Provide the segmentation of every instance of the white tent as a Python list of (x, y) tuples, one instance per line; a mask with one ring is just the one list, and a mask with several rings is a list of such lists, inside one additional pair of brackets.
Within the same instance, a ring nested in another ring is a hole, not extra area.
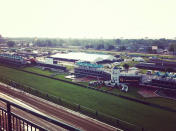
[(63, 53), (58, 53), (54, 55), (50, 56), (54, 58), (58, 58), (71, 59), (84, 61), (95, 62), (106, 60), (111, 60), (111, 61), (116, 59), (114, 56), (105, 54), (90, 53), (78, 52), (68, 52), (70, 53), (61, 54)]

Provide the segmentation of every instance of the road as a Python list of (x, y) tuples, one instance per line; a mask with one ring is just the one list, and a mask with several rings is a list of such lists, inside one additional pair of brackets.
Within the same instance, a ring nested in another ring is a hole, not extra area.
[[(43, 115), (46, 115), (53, 118), (71, 125), (82, 130), (89, 131), (115, 131), (120, 130), (116, 128), (89, 117), (63, 107), (50, 102), (32, 95), (13, 88), (4, 84), (0, 83), (0, 97), (4, 98), (8, 100), (18, 104), (24, 107), (37, 112)], [(63, 130), (63, 129), (46, 123), (44, 120), (39, 120), (39, 119), (29, 115), (28, 113), (27, 115), (23, 112), (18, 110), (13, 109), (14, 112), (19, 114), (26, 118), (26, 117), (32, 121), (50, 130), (55, 131), (59, 130)]]

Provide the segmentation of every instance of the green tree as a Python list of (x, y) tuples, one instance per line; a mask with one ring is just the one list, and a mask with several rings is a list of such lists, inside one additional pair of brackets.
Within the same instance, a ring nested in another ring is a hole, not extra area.
[(129, 69), (129, 65), (128, 64), (124, 64), (123, 66), (125, 69), (127, 73)]
[(104, 44), (98, 44), (96, 48), (96, 49), (101, 50), (99, 49), (104, 49)]
[(121, 40), (120, 39), (116, 39), (115, 42), (118, 46), (119, 45), (121, 44)]
[(114, 45), (108, 45), (107, 50), (114, 50), (115, 49)]
[(7, 43), (8, 47), (14, 47), (15, 43), (14, 41), (8, 41)]
[(127, 49), (126, 48), (125, 46), (120, 46), (119, 49), (119, 51), (123, 51)]
[(154, 53), (152, 49), (152, 47), (149, 47), (146, 49), (147, 53)]
[(176, 47), (176, 43), (172, 43), (171, 45), (170, 43), (169, 50), (169, 51), (173, 52), (173, 55), (175, 55)]

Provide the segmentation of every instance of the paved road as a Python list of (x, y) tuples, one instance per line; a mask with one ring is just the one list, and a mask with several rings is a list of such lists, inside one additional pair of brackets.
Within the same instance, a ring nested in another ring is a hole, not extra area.
[[(112, 131), (119, 130), (116, 128), (111, 126), (83, 115), (77, 112), (75, 112), (61, 106), (54, 104), (50, 102), (34, 96), (27, 93), (22, 92), (13, 88), (0, 84), (0, 96), (7, 99), (11, 100), (11, 101), (19, 104), (26, 108), (29, 108), (40, 113), (45, 114), (63, 122), (64, 122), (82, 130), (89, 131)], [(28, 115), (24, 116), (26, 117), (30, 117), (31, 122), (32, 121), (35, 121), (36, 123), (41, 125), (51, 130), (62, 130), (62, 129), (55, 127), (51, 125), (47, 124), (42, 120), (38, 120)], [(7, 95), (11, 97), (6, 97)]]

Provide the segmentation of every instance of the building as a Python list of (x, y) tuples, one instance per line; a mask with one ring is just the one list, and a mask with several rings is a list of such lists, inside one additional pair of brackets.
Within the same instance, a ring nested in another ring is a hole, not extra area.
[(94, 63), (98, 63), (102, 62), (100, 63), (105, 62), (105, 63), (108, 62), (115, 61), (116, 59), (117, 58), (111, 55), (103, 54), (92, 53), (76, 52), (70, 52), (68, 53), (58, 53), (54, 55), (50, 56), (52, 58), (63, 61), (71, 61), (69, 62), (84, 61)]
[(78, 62), (76, 63), (77, 67), (75, 67), (74, 72), (75, 76), (78, 77), (88, 77), (86, 76), (92, 77), (103, 80), (111, 80), (111, 74), (107, 72), (106, 73), (103, 69), (103, 66), (101, 65), (96, 64), (92, 63), (84, 62)]
[(140, 62), (144, 62), (145, 60), (141, 57), (134, 57), (133, 56), (132, 61)]
[(119, 79), (120, 71), (120, 67), (119, 69), (116, 65), (111, 71), (111, 81), (117, 83), (119, 83)]
[(27, 64), (27, 59), (26, 61), (23, 57), (16, 54), (12, 54), (2, 53), (4, 54), (0, 54), (0, 63), (11, 65), (16, 66), (23, 66)]

